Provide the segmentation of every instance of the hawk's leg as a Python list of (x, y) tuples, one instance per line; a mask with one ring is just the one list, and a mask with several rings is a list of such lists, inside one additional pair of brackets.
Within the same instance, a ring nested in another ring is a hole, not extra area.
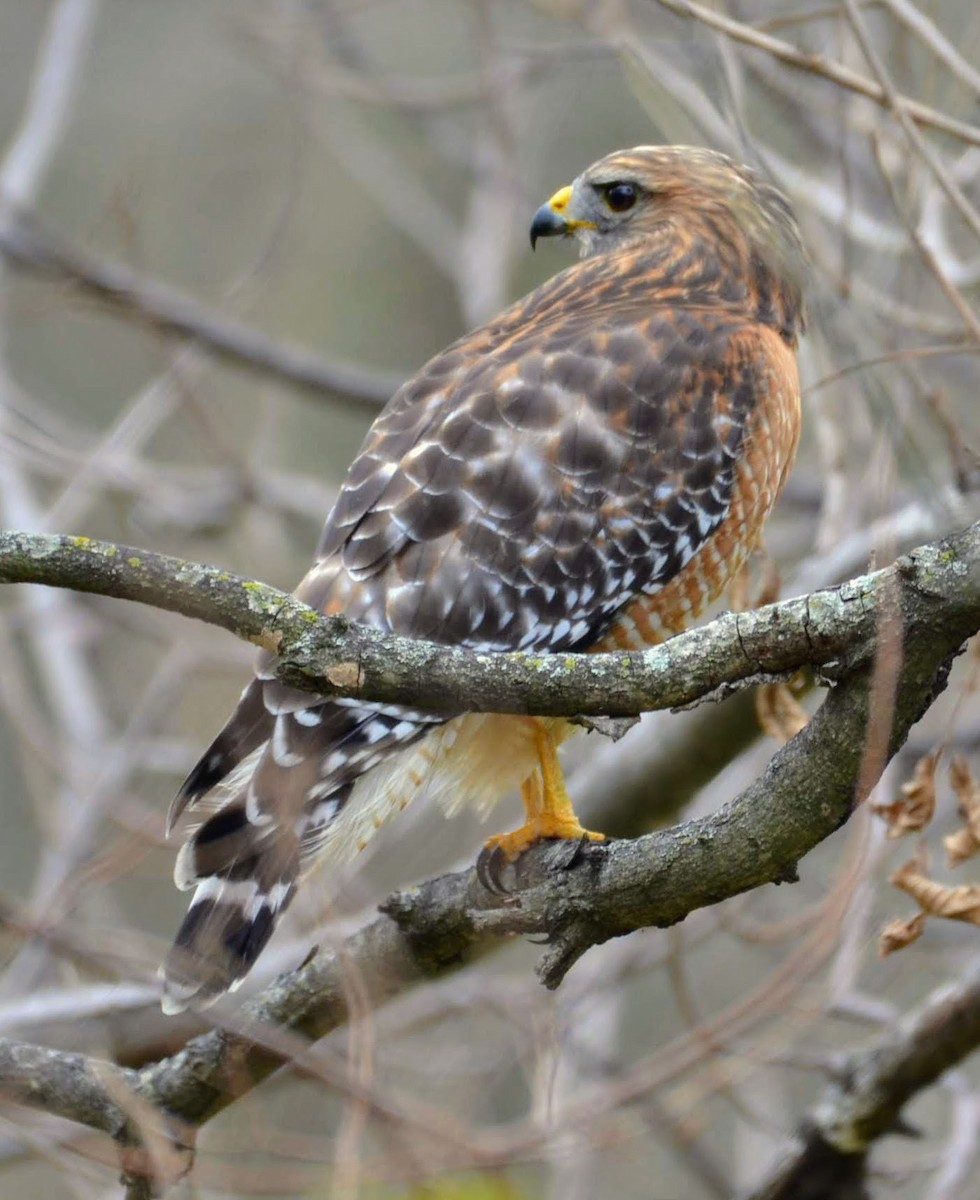
[(535, 747), (539, 765), (524, 782), (521, 789), (526, 819), (521, 827), (508, 833), (492, 836), (485, 842), (485, 852), (500, 852), (509, 861), (513, 861), (525, 850), (538, 841), (546, 839), (575, 839), (604, 840), (603, 834), (586, 830), (579, 822), (568, 796), (553, 737), (544, 723), (531, 717)]

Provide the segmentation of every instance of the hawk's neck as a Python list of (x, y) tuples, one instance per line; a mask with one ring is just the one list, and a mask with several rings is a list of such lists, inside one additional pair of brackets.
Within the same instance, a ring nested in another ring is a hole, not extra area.
[(702, 215), (697, 222), (687, 221), (682, 230), (666, 227), (636, 238), (608, 253), (599, 252), (559, 273), (498, 318), (498, 329), (532, 320), (548, 320), (552, 312), (566, 316), (574, 310), (595, 314), (597, 309), (649, 308), (662, 306), (723, 309), (773, 328), (789, 343), (794, 344), (804, 325), (801, 283), (802, 265), (774, 241), (753, 241), (743, 235), (733, 237), (730, 222), (723, 228), (708, 215)]

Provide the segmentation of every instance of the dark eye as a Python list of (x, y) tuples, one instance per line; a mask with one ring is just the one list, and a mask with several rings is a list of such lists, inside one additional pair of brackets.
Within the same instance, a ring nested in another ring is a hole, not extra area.
[(613, 212), (620, 213), (627, 211), (634, 206), (637, 196), (635, 186), (629, 183), (618, 182), (607, 186), (605, 190), (605, 199), (608, 206)]

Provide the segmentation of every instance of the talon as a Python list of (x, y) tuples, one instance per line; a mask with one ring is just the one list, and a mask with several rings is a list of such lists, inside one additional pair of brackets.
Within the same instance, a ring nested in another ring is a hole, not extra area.
[[(499, 855), (507, 862), (513, 862), (533, 845), (540, 841), (558, 839), (574, 843), (571, 856), (563, 866), (564, 870), (576, 861), (586, 841), (605, 841), (605, 835), (584, 829), (578, 820), (566, 791), (553, 740), (547, 726), (535, 718), (530, 718), (539, 766), (524, 782), (521, 789), (526, 818), (525, 822), (519, 829), (487, 838), (483, 854)], [(482, 883), (485, 876), (497, 884), (489, 890), (500, 891), (499, 863), (489, 872), (478, 863), (477, 870)]]
[(481, 851), (477, 858), (475, 867), (477, 878), (484, 889), (494, 895), (505, 897), (512, 895), (512, 890), (505, 885), (501, 878), (501, 872), (508, 860), (497, 845), (491, 845), (489, 841)]
[(558, 869), (563, 870), (571, 870), (582, 858), (585, 847), (593, 840), (606, 840), (600, 836), (598, 839), (595, 835), (585, 831), (572, 848), (571, 851), (565, 861), (558, 865)]
[(576, 819), (549, 814), (538, 814), (519, 828), (504, 834), (494, 835), (485, 842), (485, 851), (499, 852), (507, 862), (513, 862), (531, 846), (543, 840), (575, 841), (573, 856), (578, 854), (582, 844), (591, 841), (605, 841), (605, 834), (584, 829)]

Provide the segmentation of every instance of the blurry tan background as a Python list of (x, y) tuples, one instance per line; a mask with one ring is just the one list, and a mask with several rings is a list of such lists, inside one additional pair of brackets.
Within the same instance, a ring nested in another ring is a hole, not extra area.
[[(332, 496), (382, 395), (432, 353), (570, 260), (569, 247), (526, 243), (532, 209), (606, 151), (641, 142), (707, 143), (763, 170), (794, 200), (814, 262), (810, 333), (801, 355), (807, 394), (801, 459), (767, 537), (788, 595), (830, 583), (976, 517), (980, 230), (980, 10), (956, 0), (850, 5), (742, 0), (711, 6), (619, 0), (255, 0), (0, 0), (0, 461), (0, 525), (105, 537), (215, 563), (287, 588), (304, 572)], [(907, 854), (863, 813), (801, 866), (802, 880), (593, 951), (554, 997), (533, 982), (534, 948), (516, 944), (333, 1039), (334, 1083), (278, 1076), (206, 1129), (194, 1178), (173, 1195), (702, 1200), (751, 1188), (822, 1086), (826, 1065), (974, 959), (980, 944), (974, 927), (931, 927), (923, 942), (882, 963), (874, 955), (877, 928), (909, 905), (884, 879)], [(10, 588), (0, 595), (1, 1034), (142, 1062), (175, 1047), (197, 1025), (162, 1019), (152, 973), (183, 909), (162, 831), (169, 796), (238, 697), (250, 653), (226, 634), (125, 604)], [(574, 786), (601, 829), (636, 834), (693, 800), (697, 811), (719, 805), (759, 771), (772, 751), (743, 696), (722, 706), (647, 719), (620, 744), (580, 740)], [(483, 833), (469, 817), (450, 823), (422, 808), (386, 831), (350, 880), (316, 879), (264, 960), (258, 979), (288, 967), (392, 888), (473, 858)], [(877, 1154), (876, 1195), (941, 1200), (979, 1195), (977, 1068), (969, 1064), (912, 1110), (924, 1139), (886, 1142)], [(9, 1106), (0, 1108), (0, 1195), (95, 1198), (119, 1192), (93, 1136)], [(940, 736), (975, 759), (980, 717), (969, 664), (878, 791), (886, 801)], [(306, 352), (323, 370), (356, 368), (359, 394), (304, 384), (264, 365), (267, 338)], [(244, 346), (237, 362), (156, 322), (160, 284), (192, 328), (202, 315)], [(106, 265), (122, 267), (133, 294), (107, 305), (92, 285)], [(863, 97), (869, 87), (916, 99), (918, 124)], [(409, 1098), (434, 1137), (383, 1114)], [(346, 1073), (375, 1089), (376, 1109), (350, 1100)], [(955, 822), (946, 788), (936, 830)], [(517, 806), (495, 813), (492, 829), (505, 829)], [(789, 47), (821, 58), (794, 66)]]

